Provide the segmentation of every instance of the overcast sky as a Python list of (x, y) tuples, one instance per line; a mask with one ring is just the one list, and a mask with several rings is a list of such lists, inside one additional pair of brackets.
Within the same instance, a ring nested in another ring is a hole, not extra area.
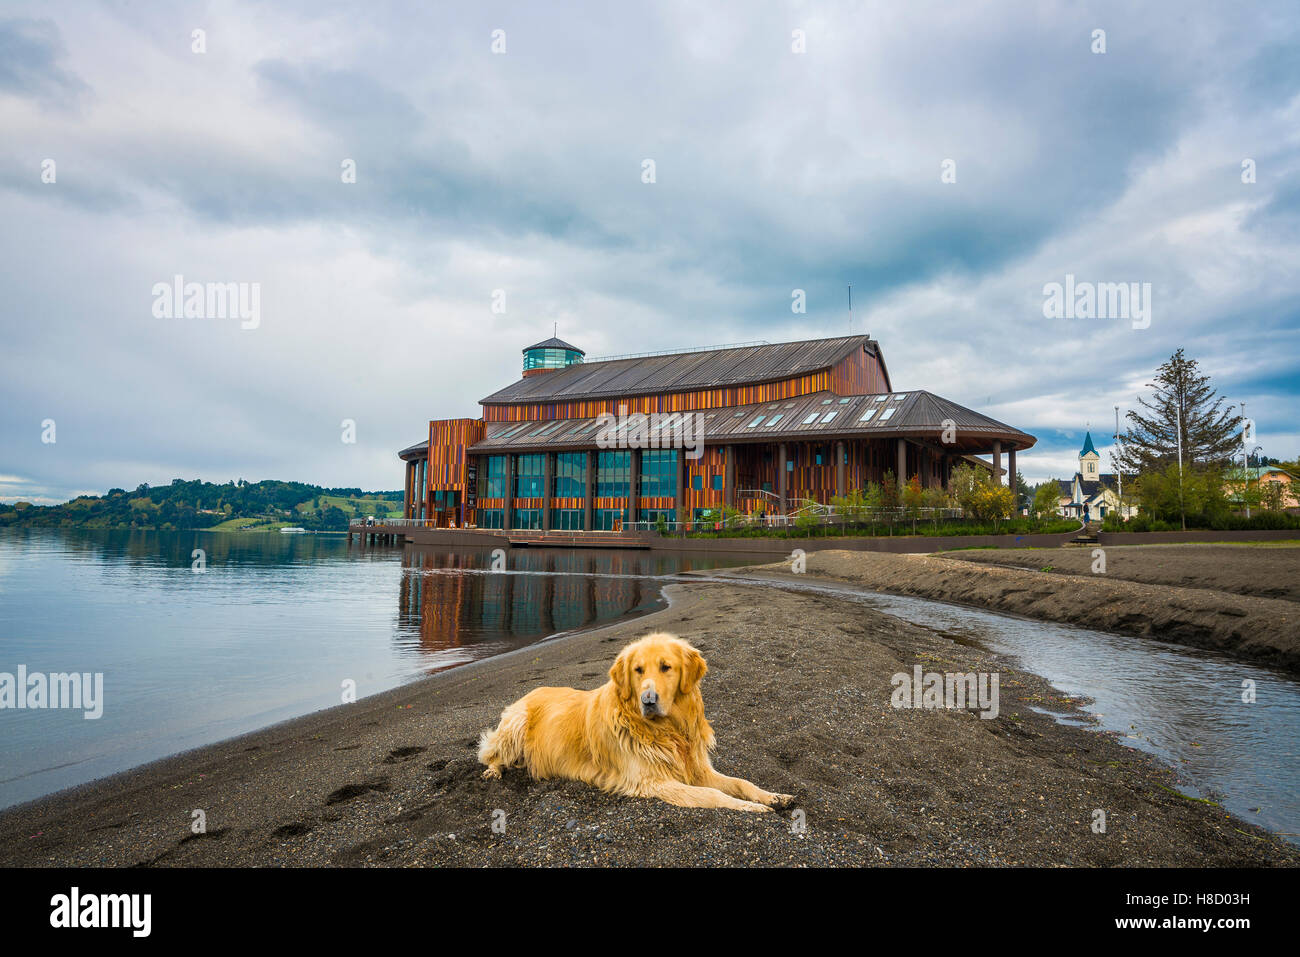
[[(5, 3), (0, 29), (0, 500), (61, 501), (76, 493), (188, 478), (290, 479), (335, 486), (400, 489), (399, 449), (423, 439), (430, 418), (478, 415), (477, 400), (518, 378), (521, 348), (553, 332), (596, 355), (755, 340), (781, 341), (847, 333), (846, 284), (853, 283), (854, 328), (879, 339), (897, 390), (928, 389), (1039, 436), (1017, 463), (1029, 481), (1072, 475), (1086, 425), (1105, 457), (1117, 406), (1128, 409), (1162, 360), (1183, 346), (1233, 401), (1245, 401), (1266, 454), (1288, 459), (1300, 452), (1300, 54), (1300, 7), (1265, 3), (706, 3), (313, 3)], [(1077, 281), (1151, 283), (1151, 321), (1044, 317), (1044, 285)], [(260, 284), (260, 320), (157, 317), (154, 287), (179, 275), (196, 282)], [(794, 289), (806, 291), (807, 313), (791, 312)], [(342, 442), (344, 419), (356, 422), (356, 443)]]

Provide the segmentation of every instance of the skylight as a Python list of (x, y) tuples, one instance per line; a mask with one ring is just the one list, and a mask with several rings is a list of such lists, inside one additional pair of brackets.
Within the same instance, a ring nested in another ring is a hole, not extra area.
[(826, 413), (821, 420), (822, 425), (829, 422), (837, 416), (839, 410), (831, 410)]
[(861, 422), (865, 422), (871, 419), (877, 410), (869, 408), (861, 416), (858, 421)]
[(810, 424), (817, 419), (821, 412), (814, 411), (805, 417), (802, 423), (804, 425)]

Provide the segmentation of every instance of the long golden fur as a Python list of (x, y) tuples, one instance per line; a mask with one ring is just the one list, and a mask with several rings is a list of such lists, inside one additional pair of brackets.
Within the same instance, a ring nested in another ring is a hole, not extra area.
[(708, 666), (699, 651), (677, 636), (655, 632), (623, 648), (610, 669), (608, 682), (592, 691), (547, 687), (537, 688), (505, 709), (495, 730), (482, 732), (478, 753), (485, 779), (499, 778), (504, 767), (524, 766), (535, 779), (558, 778), (579, 780), (617, 795), (659, 798), (674, 805), (766, 812), (793, 802), (793, 796), (768, 792), (745, 780), (718, 774), (708, 758), (716, 739), (706, 718), (699, 686)]

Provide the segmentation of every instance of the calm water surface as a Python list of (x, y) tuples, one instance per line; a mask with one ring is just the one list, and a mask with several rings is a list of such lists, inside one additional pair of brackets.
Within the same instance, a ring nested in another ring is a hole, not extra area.
[[(343, 680), (353, 680), (360, 698), (433, 672), (528, 644), (554, 634), (660, 607), (662, 583), (678, 572), (740, 563), (619, 551), (517, 550), (508, 552), (505, 573), (486, 574), (490, 552), (348, 548), (345, 536), (129, 531), (0, 530), (0, 673), (103, 672), (104, 715), (95, 721), (74, 710), (0, 710), (0, 808), (341, 702)], [(205, 550), (206, 571), (193, 571), (193, 550)]]
[[(505, 571), (489, 572), (490, 552), (348, 548), (343, 536), (0, 530), (0, 672), (103, 672), (105, 684), (103, 717), (86, 721), (79, 710), (0, 710), (0, 808), (341, 702), (341, 682), (354, 680), (359, 698), (461, 663), (514, 649), (575, 628), (659, 608), (662, 586), (681, 572), (742, 564), (747, 560), (608, 551), (512, 550)], [(1007, 655), (1068, 693), (1089, 697), (1097, 726), (1177, 767), (1186, 793), (1210, 796), (1238, 815), (1295, 839), (1300, 829), (1300, 681), (1210, 652), (827, 583), (756, 580), (755, 584), (836, 594)], [(1256, 682), (1257, 703), (1241, 702), (1242, 680)], [(195, 548), (206, 551), (206, 571), (192, 571)]]

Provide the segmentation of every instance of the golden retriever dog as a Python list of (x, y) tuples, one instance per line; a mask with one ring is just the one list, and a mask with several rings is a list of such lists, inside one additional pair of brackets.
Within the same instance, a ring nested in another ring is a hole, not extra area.
[(592, 691), (547, 687), (535, 689), (505, 709), (495, 730), (483, 731), (477, 753), (487, 779), (499, 778), (504, 767), (524, 766), (535, 779), (561, 778), (582, 781), (612, 794), (657, 798), (675, 805), (763, 812), (790, 804), (794, 796), (768, 792), (743, 779), (718, 774), (708, 757), (716, 738), (705, 716), (699, 684), (708, 667), (699, 651), (677, 636), (655, 632), (623, 648), (610, 669), (608, 682)]

